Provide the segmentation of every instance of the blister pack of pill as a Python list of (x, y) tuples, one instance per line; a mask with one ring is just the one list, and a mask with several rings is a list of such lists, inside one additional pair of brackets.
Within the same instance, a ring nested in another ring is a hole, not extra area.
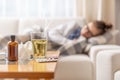
[(56, 57), (45, 57), (47, 58), (42, 58), (36, 59), (36, 62), (55, 62), (59, 59)]

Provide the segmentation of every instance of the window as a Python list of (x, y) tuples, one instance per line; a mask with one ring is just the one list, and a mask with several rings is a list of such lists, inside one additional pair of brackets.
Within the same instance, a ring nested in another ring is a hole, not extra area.
[(76, 13), (75, 14), (76, 6), (76, 0), (0, 0), (0, 17), (40, 17), (44, 18), (45, 17), (74, 17)]

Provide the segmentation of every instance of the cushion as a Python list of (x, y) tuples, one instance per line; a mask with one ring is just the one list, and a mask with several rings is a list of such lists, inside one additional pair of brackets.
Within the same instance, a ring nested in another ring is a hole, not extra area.
[(119, 69), (117, 72), (115, 72), (114, 76), (116, 77), (113, 79), (118, 80), (120, 80), (120, 71)]
[[(114, 40), (114, 38), (119, 32), (119, 30), (111, 30), (102, 35), (90, 38), (89, 40), (88, 38), (88, 43), (84, 51), (85, 52), (89, 52), (90, 48), (95, 45), (107, 44), (111, 42), (112, 40), (113, 38)], [(112, 43), (113, 43), (114, 42), (112, 42)]]
[(34, 26), (35, 25), (42, 26), (44, 29), (45, 25), (48, 25), (50, 29), (51, 28), (55, 27), (61, 24), (65, 24), (66, 22), (75, 21), (79, 22), (81, 24), (86, 22), (84, 18), (83, 17), (79, 17), (77, 18), (52, 18), (44, 19), (34, 18), (30, 18), (20, 19), (19, 22), (19, 27), (18, 32), (19, 34), (23, 33), (23, 31)]
[(112, 39), (113, 38), (117, 35), (119, 31), (117, 30), (113, 30), (109, 31), (102, 35), (90, 38), (88, 41), (89, 43), (97, 45), (95, 44), (104, 44), (109, 43)]
[(40, 32), (42, 29), (42, 27), (36, 24), (32, 26), (32, 27), (24, 29), (22, 33), (19, 33), (20, 35), (23, 34), (22, 35), (26, 34), (30, 34), (32, 32)]

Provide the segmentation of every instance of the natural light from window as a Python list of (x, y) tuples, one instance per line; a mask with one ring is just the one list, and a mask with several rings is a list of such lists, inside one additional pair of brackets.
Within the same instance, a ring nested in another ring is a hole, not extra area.
[(0, 0), (0, 17), (19, 17), (17, 18), (26, 17), (37, 17), (41, 18), (48, 17), (75, 17), (76, 12), (75, 9), (76, 11), (75, 3), (76, 5), (76, 0)]

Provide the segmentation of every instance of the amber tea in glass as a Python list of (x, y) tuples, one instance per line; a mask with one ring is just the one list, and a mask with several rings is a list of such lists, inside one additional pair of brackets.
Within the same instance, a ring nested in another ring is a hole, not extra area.
[(47, 39), (45, 33), (39, 33), (33, 32), (35, 33), (31, 33), (31, 38), (33, 50), (34, 55), (33, 53), (33, 55), (34, 59), (43, 58), (45, 58), (46, 53), (47, 49)]

